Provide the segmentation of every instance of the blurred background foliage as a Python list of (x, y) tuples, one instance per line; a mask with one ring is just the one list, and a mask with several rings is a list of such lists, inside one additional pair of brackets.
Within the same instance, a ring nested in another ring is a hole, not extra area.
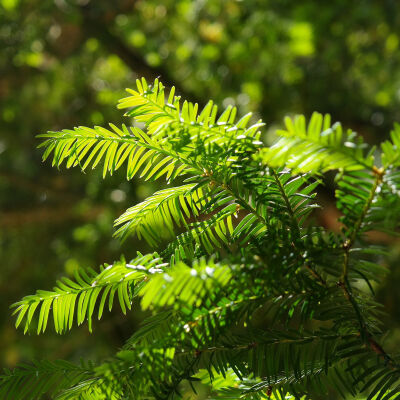
[[(98, 360), (114, 353), (141, 320), (140, 312), (121, 319), (118, 312), (110, 314), (95, 326), (96, 334), (89, 335), (86, 328), (76, 328), (64, 338), (48, 333), (41, 337), (25, 337), (15, 330), (8, 306), (38, 288), (50, 289), (55, 279), (76, 269), (114, 261), (122, 253), (133, 258), (137, 249), (148, 250), (144, 242), (130, 241), (122, 244), (112, 238), (114, 220), (123, 210), (152, 192), (155, 188), (139, 181), (127, 182), (122, 172), (103, 182), (100, 169), (82, 174), (79, 169), (58, 171), (43, 163), (35, 134), (81, 125), (99, 125), (128, 122), (114, 106), (126, 88), (133, 85), (136, 77), (154, 78), (159, 76), (166, 85), (175, 84), (181, 96), (203, 104), (211, 97), (221, 106), (236, 104), (242, 114), (251, 111), (266, 121), (269, 131), (278, 125), (285, 114), (304, 113), (308, 115), (314, 110), (331, 113), (334, 119), (359, 132), (371, 143), (380, 142), (387, 136), (394, 121), (400, 121), (400, 6), (396, 0), (334, 0), (327, 2), (279, 0), (164, 0), (0, 0), (0, 307), (0, 364), (5, 367), (33, 357), (77, 359), (83, 357)], [(394, 347), (399, 343), (400, 312), (398, 307), (400, 272), (393, 269), (389, 278), (380, 289), (380, 297), (393, 317), (394, 336), (388, 339)], [(336, 214), (327, 197), (325, 211), (319, 217), (326, 226), (336, 230)], [(396, 267), (400, 256), (400, 247), (394, 241), (390, 264)]]

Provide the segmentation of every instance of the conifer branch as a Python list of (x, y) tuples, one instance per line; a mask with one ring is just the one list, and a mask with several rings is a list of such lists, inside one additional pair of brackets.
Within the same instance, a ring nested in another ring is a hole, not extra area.
[(347, 239), (343, 245), (344, 251), (344, 258), (342, 280), (344, 282), (347, 278), (348, 273), (349, 255), (350, 251), (354, 244), (360, 229), (365, 217), (369, 210), (375, 197), (378, 187), (382, 184), (384, 175), (385, 173), (384, 169), (374, 166), (372, 169), (375, 178), (367, 200), (359, 217), (354, 227), (351, 228), (351, 233), (349, 239)]
[[(368, 399), (389, 399), (400, 394), (400, 367), (398, 355), (391, 355), (377, 342), (382, 330), (380, 312), (370, 281), (378, 281), (384, 272), (381, 262), (383, 251), (375, 246), (365, 246), (360, 239), (364, 233), (377, 229), (395, 233), (400, 212), (400, 168), (398, 153), (400, 146), (400, 127), (395, 127), (390, 140), (382, 144), (382, 169), (375, 167), (375, 148), (370, 148), (353, 132), (344, 132), (340, 124), (330, 124), (330, 117), (314, 113), (307, 126), (304, 116), (286, 120), (286, 130), (280, 131), (281, 139), (271, 147), (265, 147), (260, 139), (262, 123), (249, 124), (250, 114), (236, 121), (236, 109), (230, 106), (219, 115), (217, 107), (210, 101), (201, 111), (197, 104), (181, 101), (174, 88), (167, 94), (157, 78), (151, 85), (143, 78), (118, 105), (145, 127), (78, 128), (43, 135), (44, 159), (52, 155), (53, 166), (95, 167), (103, 161), (103, 175), (111, 174), (125, 163), (128, 179), (138, 176), (151, 181), (164, 176), (168, 182), (180, 179), (179, 186), (160, 190), (127, 210), (116, 222), (119, 227), (116, 234), (123, 239), (134, 233), (154, 247), (171, 238), (163, 253), (140, 254), (128, 264), (125, 260), (100, 268), (100, 272), (81, 270), (74, 279), (62, 278), (52, 291), (40, 291), (16, 303), (17, 325), (44, 331), (51, 314), (57, 332), (63, 333), (71, 328), (75, 317), (79, 325), (87, 319), (90, 328), (95, 309), (100, 319), (107, 302), (110, 310), (116, 296), (124, 314), (138, 296), (141, 308), (151, 315), (116, 356), (103, 364), (78, 367), (56, 363), (21, 366), (0, 376), (0, 395), (7, 394), (7, 399), (27, 400), (31, 386), (34, 394), (57, 396), (61, 400), (96, 398), (121, 399), (173, 398), (181, 394), (183, 379), (191, 385), (202, 369), (208, 376), (208, 385), (217, 376), (225, 386), (216, 391), (218, 397), (241, 398), (263, 398), (273, 396), (282, 400), (288, 392), (298, 399), (305, 395), (315, 399), (337, 391), (346, 399), (367, 393)], [(339, 235), (315, 225), (309, 217), (316, 204), (317, 188), (326, 171), (336, 171), (336, 197), (344, 229)], [(372, 292), (351, 284), (356, 280), (365, 282)], [(321, 327), (310, 332), (308, 326)]]
[[(282, 184), (275, 170), (271, 169), (272, 174), (284, 201), (291, 220), (291, 226), (295, 231), (295, 240), (300, 238), (300, 227), (297, 220), (293, 209), (288, 197)], [(322, 286), (326, 286), (326, 281), (322, 277), (312, 266), (308, 265), (306, 261), (301, 253), (298, 249), (296, 245), (292, 242), (291, 244), (299, 259), (305, 267), (311, 274)]]
[(344, 260), (342, 277), (338, 284), (342, 289), (345, 297), (351, 304), (358, 318), (360, 326), (360, 334), (364, 341), (369, 345), (370, 349), (382, 358), (386, 365), (388, 365), (394, 369), (399, 368), (385, 351), (375, 340), (372, 335), (368, 330), (357, 303), (353, 295), (351, 285), (348, 278), (348, 273), (350, 257), (350, 251), (355, 243), (361, 226), (373, 202), (379, 187), (382, 184), (385, 171), (384, 169), (373, 166), (372, 171), (374, 175), (374, 181), (370, 191), (369, 195), (360, 215), (353, 229), (352, 227), (350, 236), (343, 245), (344, 251)]

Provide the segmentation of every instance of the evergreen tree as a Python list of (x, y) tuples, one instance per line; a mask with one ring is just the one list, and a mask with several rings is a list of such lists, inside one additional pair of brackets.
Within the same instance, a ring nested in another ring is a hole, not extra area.
[[(91, 332), (93, 317), (101, 318), (104, 310), (118, 303), (125, 314), (136, 301), (150, 315), (114, 357), (101, 364), (86, 362), (76, 365), (66, 361), (38, 361), (5, 371), (0, 378), (1, 399), (38, 399), (45, 395), (58, 399), (171, 399), (207, 387), (206, 398), (247, 399), (295, 397), (321, 398), (334, 397), (353, 398), (361, 394), (370, 399), (393, 399), (400, 395), (400, 357), (383, 349), (382, 340), (387, 331), (382, 322), (384, 311), (374, 297), (374, 289), (386, 272), (385, 263), (386, 248), (368, 243), (368, 233), (378, 230), (395, 235), (400, 211), (400, 125), (396, 125), (389, 141), (382, 143), (380, 152), (367, 146), (354, 132), (344, 130), (339, 123), (332, 124), (329, 115), (313, 114), (308, 124), (303, 116), (287, 119), (276, 143), (267, 148), (261, 140), (262, 121), (253, 124), (250, 113), (237, 120), (235, 107), (229, 107), (220, 113), (211, 101), (200, 111), (195, 103), (181, 102), (173, 89), (167, 94), (158, 79), (150, 86), (143, 78), (118, 105), (137, 121), (133, 127), (110, 125), (110, 129), (81, 127), (42, 135), (45, 160), (51, 156), (54, 166), (94, 168), (102, 161), (104, 177), (125, 165), (128, 180), (138, 175), (146, 180), (163, 178), (177, 186), (161, 190), (129, 209), (116, 220), (116, 236), (124, 240), (133, 234), (146, 240), (159, 253), (141, 254), (128, 262), (123, 258), (98, 270), (77, 270), (74, 281), (66, 277), (60, 280), (52, 291), (40, 290), (13, 305), (17, 316), (16, 325), (24, 327), (25, 332), (45, 332), (51, 316), (56, 332), (63, 333), (86, 321)], [(340, 233), (333, 233), (316, 224), (313, 219), (318, 185), (323, 185), (326, 171), (335, 174), (337, 208), (342, 212)]]

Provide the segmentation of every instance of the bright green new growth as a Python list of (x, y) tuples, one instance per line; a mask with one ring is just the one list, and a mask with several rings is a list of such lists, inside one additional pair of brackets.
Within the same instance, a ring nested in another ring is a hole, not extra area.
[[(56, 399), (172, 399), (205, 386), (208, 398), (238, 399), (293, 398), (351, 398), (362, 395), (369, 399), (391, 399), (400, 397), (400, 367), (398, 354), (390, 354), (379, 344), (386, 331), (380, 322), (383, 310), (374, 299), (373, 287), (386, 272), (381, 262), (386, 249), (367, 243), (366, 233), (375, 229), (395, 234), (400, 213), (400, 129), (397, 124), (389, 141), (383, 143), (380, 156), (352, 132), (345, 133), (339, 123), (331, 125), (330, 117), (314, 113), (308, 124), (303, 116), (286, 119), (286, 129), (276, 132), (281, 137), (272, 147), (265, 147), (260, 139), (263, 123), (250, 124), (251, 114), (236, 120), (236, 108), (228, 107), (219, 117), (217, 107), (211, 102), (201, 111), (192, 103), (180, 101), (173, 88), (167, 95), (158, 79), (150, 86), (143, 78), (118, 105), (144, 127), (78, 128), (43, 135), (44, 159), (51, 157), (55, 166), (94, 167), (103, 162), (103, 176), (125, 166), (128, 180), (137, 175), (146, 180), (165, 179), (176, 186), (158, 191), (142, 202), (130, 208), (116, 220), (116, 236), (127, 240), (132, 234), (145, 239), (158, 253), (139, 255), (128, 263), (123, 259), (95, 270), (79, 271), (74, 280), (63, 277), (52, 291), (38, 291), (13, 305), (17, 325), (28, 331), (45, 332), (51, 316), (56, 332), (63, 333), (86, 320), (91, 331), (93, 317), (100, 319), (105, 308), (111, 309), (117, 301), (125, 314), (134, 301), (153, 313), (115, 357), (104, 363), (75, 365), (61, 361), (24, 364), (0, 376), (1, 399), (38, 399), (46, 393)], [(316, 190), (326, 171), (336, 171), (336, 197), (341, 216), (342, 231), (336, 234), (315, 225), (311, 213), (318, 206), (315, 202)]]

